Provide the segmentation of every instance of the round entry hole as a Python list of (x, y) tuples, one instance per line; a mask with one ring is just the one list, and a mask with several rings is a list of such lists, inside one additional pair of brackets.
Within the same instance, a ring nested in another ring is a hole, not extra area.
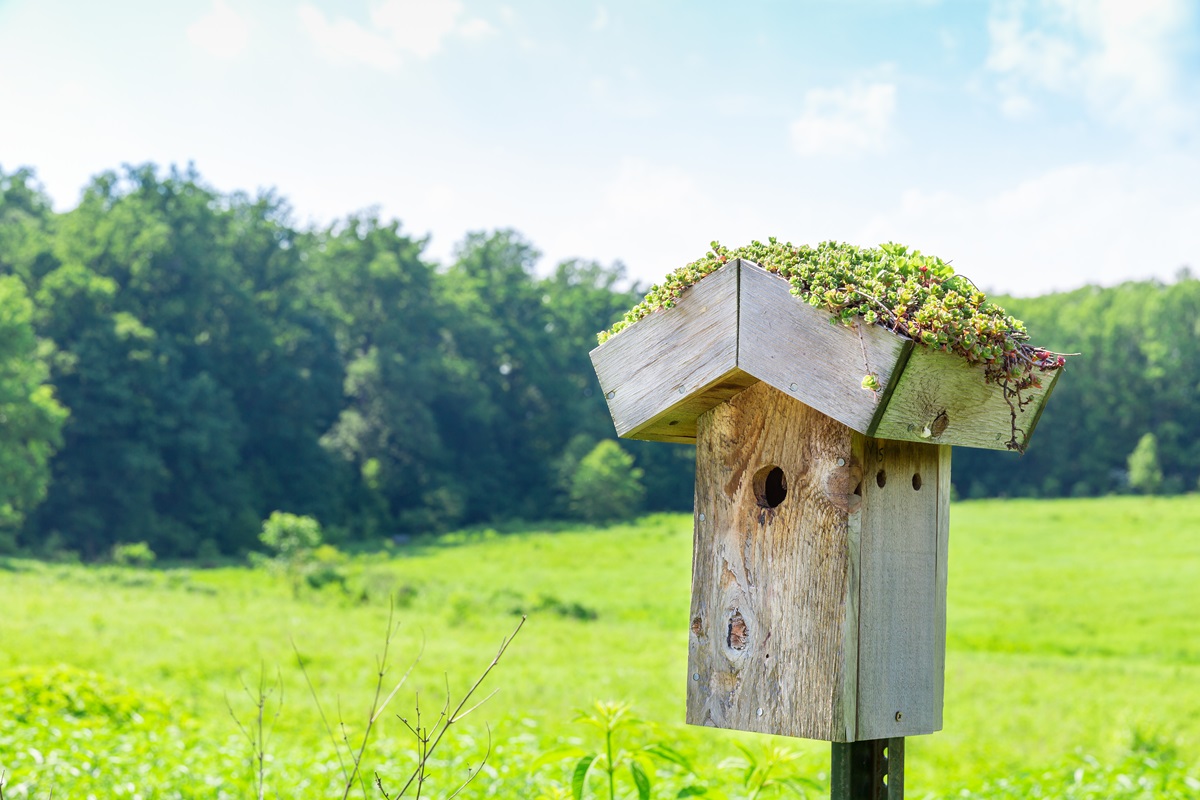
[(772, 464), (759, 470), (754, 477), (754, 491), (759, 506), (765, 508), (776, 508), (787, 496), (787, 485), (786, 478), (781, 468)]
[(877, 472), (876, 479), (877, 487), (882, 488), (886, 485), (887, 477), (886, 471), (882, 469)]
[(914, 490), (920, 490), (922, 486), (922, 479), (920, 473), (914, 473), (912, 480), (912, 485)]

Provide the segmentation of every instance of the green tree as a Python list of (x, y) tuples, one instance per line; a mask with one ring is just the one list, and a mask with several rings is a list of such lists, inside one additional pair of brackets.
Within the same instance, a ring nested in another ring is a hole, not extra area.
[(142, 540), (164, 556), (191, 555), (207, 540), (227, 553), (253, 546), (259, 519), (280, 504), (308, 511), (329, 480), (331, 465), (316, 442), (337, 413), (340, 397), (340, 364), (330, 331), (297, 289), (303, 266), (284, 209), (274, 198), (222, 197), (201, 184), (195, 172), (173, 170), (164, 175), (150, 165), (95, 177), (77, 208), (53, 220), (47, 253), (23, 260), (36, 297), (38, 332), (56, 344), (51, 379), (72, 413), (47, 499), (25, 528), (30, 541), (57, 531), (69, 546), (95, 558), (107, 552), (116, 540)]
[(272, 552), (271, 566), (288, 577), (291, 583), (294, 596), (298, 596), (306, 573), (315, 560), (314, 552), (323, 542), (323, 533), (319, 522), (314, 518), (276, 510), (263, 522), (259, 541)]
[(589, 522), (604, 522), (634, 517), (640, 508), (645, 493), (641, 481), (644, 471), (634, 466), (634, 459), (613, 440), (604, 440), (596, 445), (580, 462), (571, 484), (571, 508), (578, 516)]
[(436, 530), (462, 521), (467, 495), (454, 475), (454, 455), (469, 452), (476, 427), (472, 419), (482, 411), (472, 406), (472, 377), (456, 357), (450, 312), (437, 292), (434, 268), (420, 257), (425, 242), (402, 233), (398, 222), (384, 222), (372, 214), (355, 215), (311, 236), (307, 291), (318, 299), (326, 316), (332, 320), (344, 373), (340, 414), (320, 442), (342, 465), (342, 488), (351, 511), (348, 522), (363, 534), (378, 535), (396, 530)]
[(67, 412), (56, 400), (51, 386), (47, 385), (48, 369), (32, 325), (33, 308), (21, 281), (13, 276), (0, 276), (0, 551), (11, 549), (16, 543), (16, 531), (26, 516), (45, 496), (50, 475), (49, 460), (61, 442), (61, 430)]
[(1136, 490), (1148, 494), (1154, 494), (1161, 488), (1163, 481), (1163, 473), (1159, 463), (1157, 439), (1153, 433), (1146, 433), (1139, 440), (1137, 445), (1127, 459), (1130, 486)]

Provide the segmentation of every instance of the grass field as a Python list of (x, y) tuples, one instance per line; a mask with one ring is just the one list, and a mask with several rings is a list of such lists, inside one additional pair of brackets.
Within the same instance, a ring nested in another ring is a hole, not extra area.
[[(0, 560), (0, 768), (8, 773), (5, 797), (145, 797), (253, 797), (249, 750), (229, 712), (248, 722), (255, 708), (243, 685), (257, 685), (261, 672), (283, 684), (283, 703), (268, 750), (269, 797), (321, 797), (338, 781), (332, 750), (291, 649), (294, 641), (328, 710), (357, 731), (366, 713), (387, 621), (387, 596), (399, 597), (395, 676), (423, 649), (420, 664), (389, 710), (410, 714), (416, 689), (428, 714), (448, 685), (457, 693), (484, 667), (524, 611), (530, 619), (487, 684), (500, 692), (466, 721), (446, 752), (469, 762), (483, 750), (488, 722), (495, 745), (488, 772), (472, 787), (479, 796), (525, 797), (567, 778), (568, 762), (544, 764), (531, 779), (528, 767), (538, 753), (572, 740), (594, 747), (594, 736), (573, 717), (596, 700), (626, 700), (648, 725), (629, 734), (628, 743), (668, 740), (710, 769), (737, 752), (735, 741), (757, 748), (765, 738), (682, 726), (686, 670), (691, 518), (655, 515), (630, 526), (512, 533), (468, 532), (407, 548), (356, 557), (345, 566), (348, 590), (335, 586), (293, 597), (283, 579), (249, 568), (140, 570)], [(908, 740), (908, 796), (1004, 796), (1006, 780), (1079, 780), (1075, 767), (1102, 769), (1136, 761), (1171, 787), (1171, 797), (1200, 796), (1200, 498), (963, 502), (952, 508), (945, 731)], [(410, 759), (407, 733), (395, 718), (384, 714), (366, 763), (392, 781)], [(798, 768), (820, 780), (828, 758), (828, 744), (777, 739), (800, 753)], [(1159, 797), (1154, 786), (1123, 797)], [(451, 759), (442, 770), (464, 770), (463, 761)]]

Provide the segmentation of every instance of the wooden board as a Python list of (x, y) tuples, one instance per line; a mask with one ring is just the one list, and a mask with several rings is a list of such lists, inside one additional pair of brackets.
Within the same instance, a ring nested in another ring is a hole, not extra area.
[[(686, 290), (676, 307), (651, 314), (594, 349), (590, 355), (619, 437), (644, 438), (640, 433), (649, 427), (660, 431), (660, 438), (688, 441), (691, 437), (662, 428), (676, 427), (685, 420), (693, 438), (695, 417), (729, 397), (731, 392), (710, 391), (728, 377), (736, 380), (737, 348), (738, 266), (728, 265)], [(733, 391), (748, 385), (747, 379)]]
[[(867, 431), (882, 401), (887, 397), (894, 370), (902, 364), (915, 344), (876, 325), (859, 324), (853, 327), (830, 324), (831, 315), (827, 310), (815, 308), (791, 294), (789, 282), (748, 261), (742, 261), (739, 314), (738, 364), (741, 369), (858, 431)], [(878, 393), (862, 389), (862, 380), (869, 373), (876, 375), (882, 387)]]
[[(855, 725), (855, 637), (847, 637), (847, 619), (854, 619), (850, 555), (847, 545), (852, 492), (829, 495), (831, 480), (844, 490), (845, 465), (853, 459), (850, 429), (760, 382), (700, 418), (696, 486), (696, 530), (689, 651), (688, 723), (828, 740), (848, 740)], [(786, 498), (775, 508), (762, 507), (756, 494), (755, 475), (768, 466), (779, 466), (787, 480)]]
[[(970, 365), (954, 354), (918, 347), (910, 356), (879, 421), (867, 434), (880, 438), (1006, 450), (1012, 437), (1012, 411), (1001, 387), (985, 380), (983, 367)], [(1027, 445), (1054, 384), (1062, 369), (1042, 374), (1043, 387), (1022, 392), (1022, 399), (1030, 402), (1017, 412), (1018, 443), (1023, 447)]]
[(945, 642), (945, 539), (942, 531), (949, 494), (949, 462), (941, 453), (950, 447), (872, 439), (855, 434), (863, 452), (864, 474), (859, 547), (859, 639), (857, 739), (876, 739), (929, 733), (942, 728), (942, 696)]

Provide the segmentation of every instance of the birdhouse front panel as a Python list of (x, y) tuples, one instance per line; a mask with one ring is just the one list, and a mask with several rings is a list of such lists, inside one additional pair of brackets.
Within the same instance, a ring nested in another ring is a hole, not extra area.
[(949, 474), (948, 447), (872, 440), (765, 383), (757, 383), (699, 418), (687, 718), (688, 723), (833, 741), (851, 741), (931, 732), (940, 729), (944, 656), (946, 507)]

